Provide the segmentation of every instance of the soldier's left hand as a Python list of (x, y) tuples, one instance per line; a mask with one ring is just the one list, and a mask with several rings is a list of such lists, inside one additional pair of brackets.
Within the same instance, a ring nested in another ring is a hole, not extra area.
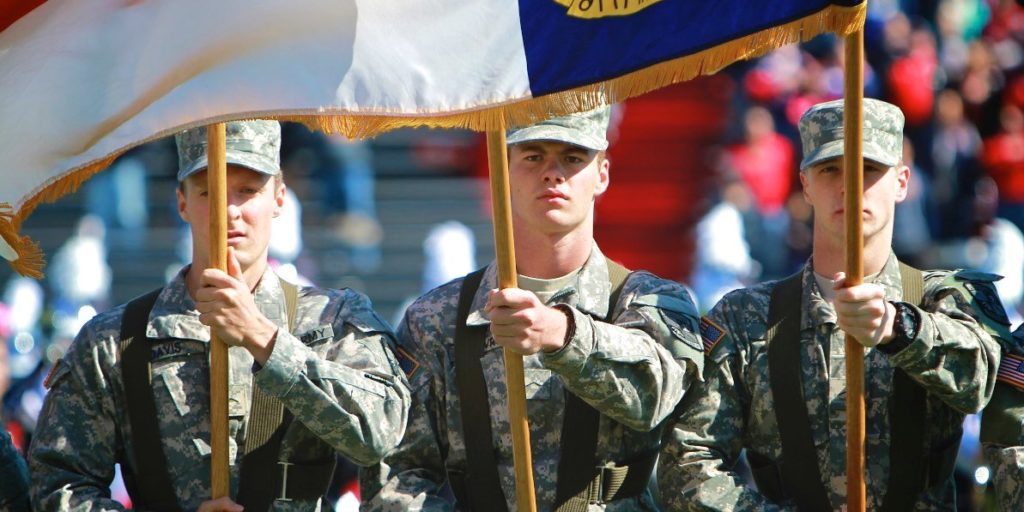
[(267, 359), (258, 356), (264, 351), (268, 357), (270, 346), (276, 334), (277, 326), (263, 315), (256, 306), (255, 300), (244, 279), (233, 249), (228, 247), (228, 273), (215, 269), (205, 269), (201, 275), (200, 286), (195, 295), (196, 308), (200, 313), (200, 321), (211, 328), (220, 340), (230, 346), (243, 346), (250, 350), (261, 364)]
[(491, 332), (496, 343), (517, 353), (525, 355), (533, 354), (543, 350), (548, 352), (557, 350), (564, 345), (568, 322), (566, 315), (557, 309), (546, 306), (531, 292), (516, 288), (498, 289), (490, 290), (485, 310), (491, 319)]
[(871, 283), (863, 283), (851, 286), (847, 285), (845, 272), (837, 272), (833, 280), (833, 286), (836, 291), (835, 304), (839, 327), (848, 334), (853, 335), (864, 347), (872, 347), (892, 340), (895, 311), (894, 306), (885, 299), (884, 289), (879, 285)]

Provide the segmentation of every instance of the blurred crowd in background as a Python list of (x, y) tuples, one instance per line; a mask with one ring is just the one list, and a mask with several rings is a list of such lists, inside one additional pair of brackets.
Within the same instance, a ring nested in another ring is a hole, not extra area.
[[(901, 259), (921, 268), (973, 268), (1005, 276), (996, 286), (1015, 328), (1022, 320), (1020, 309), (1024, 285), (1024, 8), (1015, 0), (871, 0), (865, 30), (865, 96), (885, 99), (899, 106), (906, 115), (904, 161), (912, 170), (909, 198), (897, 208), (894, 249)], [(753, 61), (738, 64), (722, 71), (734, 83), (726, 141), (707, 149), (716, 166), (715, 190), (695, 230), (696, 261), (686, 280), (703, 311), (731, 289), (792, 274), (811, 254), (811, 210), (803, 200), (797, 176), (800, 148), (796, 122), (809, 105), (843, 96), (843, 49), (841, 39), (824, 35), (802, 45), (790, 45)], [(0, 394), (3, 398), (2, 421), (22, 451), (30, 441), (45, 391), (41, 385), (49, 368), (73, 340), (79, 328), (97, 312), (112, 307), (111, 283), (116, 270), (108, 266), (106, 231), (117, 230), (123, 245), (144, 244), (151, 201), (162, 201), (172, 208), (172, 197), (154, 197), (146, 178), (161, 167), (172, 177), (174, 149), (165, 142), (137, 147), (87, 183), (82, 192), (87, 213), (57, 252), (50, 252), (45, 281), (14, 277), (0, 283)], [(371, 145), (313, 132), (300, 125), (285, 124), (281, 161), (287, 178), (297, 168), (309, 180), (302, 201), (317, 201), (319, 220), (341, 244), (351, 273), (370, 274), (381, 265), (383, 229), (376, 212), (374, 154)], [(466, 225), (453, 220), (435, 225), (424, 240), (420, 293), (477, 268), (474, 234)], [(270, 253), (281, 274), (295, 281), (318, 280), (318, 270), (304, 252), (302, 207), (293, 192), (275, 230)], [(957, 468), (962, 485), (962, 510), (982, 510), (988, 474), (978, 454), (977, 417), (969, 417)], [(176, 263), (164, 272), (169, 279), (191, 255), (187, 230), (180, 226)], [(339, 507), (351, 506), (357, 494), (349, 472), (338, 478)], [(374, 297), (372, 281), (362, 290)], [(389, 319), (400, 320), (401, 306)]]

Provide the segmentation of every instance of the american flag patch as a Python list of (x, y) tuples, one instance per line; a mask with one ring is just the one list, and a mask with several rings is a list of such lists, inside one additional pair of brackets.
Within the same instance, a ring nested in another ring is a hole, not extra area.
[(726, 334), (726, 330), (708, 318), (702, 316), (700, 326), (700, 331), (703, 343), (705, 354), (709, 355), (717, 344)]
[(1008, 353), (1004, 353), (999, 368), (997, 376), (997, 380), (1003, 381), (1024, 391), (1024, 356)]

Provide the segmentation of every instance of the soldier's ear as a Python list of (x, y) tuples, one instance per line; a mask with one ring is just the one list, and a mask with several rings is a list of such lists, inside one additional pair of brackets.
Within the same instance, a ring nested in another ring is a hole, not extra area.
[(182, 183), (176, 190), (176, 196), (178, 213), (180, 218), (186, 223), (190, 223), (187, 213), (185, 197), (183, 189), (187, 184)]
[(606, 158), (601, 158), (598, 169), (598, 178), (599, 180), (595, 191), (595, 195), (598, 196), (602, 195), (608, 188), (610, 184), (610, 161)]
[(809, 187), (807, 174), (804, 170), (800, 170), (798, 174), (800, 180), (802, 192), (805, 202), (809, 205), (813, 205), (809, 195), (808, 188)]
[(905, 200), (908, 195), (910, 178), (911, 172), (909, 167), (901, 163), (895, 167), (896, 175), (896, 202), (899, 203)]

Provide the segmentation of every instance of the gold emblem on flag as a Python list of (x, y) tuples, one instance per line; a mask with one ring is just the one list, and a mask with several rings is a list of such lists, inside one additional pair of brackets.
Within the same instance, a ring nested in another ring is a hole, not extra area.
[(631, 15), (653, 5), (662, 0), (553, 0), (559, 4), (567, 8), (567, 15), (574, 17), (588, 19), (593, 19), (606, 17)]

